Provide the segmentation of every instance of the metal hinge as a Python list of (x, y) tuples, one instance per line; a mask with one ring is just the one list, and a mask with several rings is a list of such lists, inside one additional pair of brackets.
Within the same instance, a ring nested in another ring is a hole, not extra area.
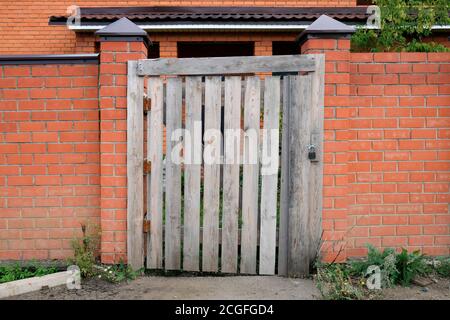
[(151, 221), (149, 220), (144, 220), (143, 223), (143, 232), (146, 233), (150, 233), (151, 225)]
[(151, 171), (151, 161), (146, 159), (144, 159), (143, 166), (144, 175), (149, 174)]
[(144, 92), (143, 103), (143, 108), (144, 114), (147, 114), (151, 109), (151, 100)]

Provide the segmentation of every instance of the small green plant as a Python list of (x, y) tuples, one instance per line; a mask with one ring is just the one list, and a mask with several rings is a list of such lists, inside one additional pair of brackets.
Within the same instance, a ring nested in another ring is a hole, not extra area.
[(403, 249), (396, 257), (396, 266), (399, 272), (395, 282), (404, 286), (409, 286), (412, 281), (416, 275), (425, 275), (431, 273), (431, 268), (427, 265), (425, 260), (425, 256), (418, 251), (413, 251), (412, 253), (408, 253), (407, 249)]
[(31, 262), (23, 266), (18, 263), (6, 265), (0, 265), (0, 283), (3, 283), (23, 279), (37, 276), (41, 276), (53, 273), (58, 272), (58, 268), (55, 266), (49, 265), (51, 266), (45, 266), (40, 264), (36, 262)]
[(364, 298), (364, 293), (362, 289), (363, 282), (354, 284), (345, 264), (338, 264), (334, 263), (326, 264), (319, 263), (315, 265), (317, 266), (316, 284), (324, 299), (331, 300), (358, 300)]
[(102, 279), (111, 282), (116, 283), (124, 281), (133, 280), (139, 275), (143, 273), (143, 270), (134, 271), (129, 265), (125, 265), (122, 259), (118, 265), (104, 266), (96, 266), (98, 279)]
[(81, 276), (86, 278), (95, 275), (94, 267), (96, 260), (98, 250), (99, 242), (99, 236), (98, 227), (84, 224), (81, 224), (82, 236), (81, 238), (77, 238), (72, 240), (72, 247), (74, 252), (74, 256), (71, 260), (70, 258), (68, 263), (77, 265), (80, 269)]

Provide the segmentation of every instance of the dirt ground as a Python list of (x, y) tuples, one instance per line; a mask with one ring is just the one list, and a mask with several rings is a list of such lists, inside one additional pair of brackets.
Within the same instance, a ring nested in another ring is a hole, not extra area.
[(422, 287), (413, 285), (409, 288), (400, 287), (396, 287), (383, 290), (382, 298), (389, 300), (450, 300), (450, 279), (442, 278), (437, 278), (437, 282), (425, 287)]
[[(299, 299), (303, 300), (322, 299), (313, 281), (308, 279), (291, 279), (273, 276), (202, 277), (173, 277), (143, 276), (133, 281), (114, 284), (95, 278), (83, 282), (81, 290), (69, 290), (64, 286), (47, 289), (10, 298), (9, 299), (43, 300), (50, 299), (87, 300), (100, 299), (116, 300), (127, 299), (167, 299), (206, 300), (210, 299), (225, 300), (233, 299), (244, 300), (250, 299), (255, 300), (276, 300), (280, 299), (293, 300)], [(383, 290), (380, 298), (392, 300), (450, 300), (450, 279), (439, 279), (438, 283), (434, 283), (425, 288), (414, 286), (407, 288), (399, 287)]]
[(292, 279), (270, 276), (206, 277), (165, 277), (143, 276), (133, 281), (116, 284), (109, 283), (96, 278), (83, 282), (81, 290), (69, 290), (64, 286), (47, 289), (14, 297), (12, 299), (40, 300), (45, 299), (119, 299), (167, 299), (206, 300), (211, 299), (224, 300), (235, 299), (273, 300), (284, 299), (288, 300), (301, 299), (307, 300), (316, 299), (320, 294), (311, 280), (303, 279)]

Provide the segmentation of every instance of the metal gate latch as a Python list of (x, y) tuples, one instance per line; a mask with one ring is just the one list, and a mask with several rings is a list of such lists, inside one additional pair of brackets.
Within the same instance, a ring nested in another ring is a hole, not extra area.
[(308, 159), (311, 160), (315, 160), (316, 158), (316, 146), (312, 144), (308, 145)]

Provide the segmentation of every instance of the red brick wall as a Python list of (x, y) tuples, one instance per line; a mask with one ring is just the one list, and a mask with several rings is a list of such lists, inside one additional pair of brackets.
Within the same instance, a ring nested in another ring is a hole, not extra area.
[(349, 162), (350, 183), (350, 202), (348, 220), (348, 256), (359, 256), (366, 252), (364, 243), (370, 243), (378, 247), (405, 247), (411, 249), (419, 249), (428, 254), (435, 255), (450, 255), (450, 216), (449, 212), (450, 158), (450, 53), (375, 53), (351, 54), (351, 90)]
[(99, 223), (99, 156), (98, 65), (5, 65), (0, 67), (0, 260), (15, 259), (62, 259), (71, 255), (70, 240), (76, 235), (80, 235), (80, 222)]
[(348, 53), (349, 40), (341, 39), (310, 39), (302, 45), (302, 53), (325, 53), (326, 59), (324, 129), (324, 161), (323, 240), (322, 255), (325, 260), (341, 260), (366, 254), (366, 244), (370, 243), (378, 247), (389, 247), (419, 249), (430, 255), (448, 255), (450, 251), (450, 216), (449, 209), (450, 161), (450, 53)]
[(48, 0), (44, 1), (32, 0), (3, 2), (0, 6), (0, 48), (0, 54), (53, 53), (57, 54), (81, 52), (92, 52), (93, 46), (77, 45), (74, 32), (69, 30), (64, 26), (48, 26), (48, 20), (51, 15), (64, 16), (68, 6), (75, 4), (81, 7), (118, 6), (241, 6), (325, 6), (333, 7), (340, 6), (352, 6), (356, 5), (356, 0), (286, 0), (282, 1), (252, 0), (230, 0), (226, 1), (218, 0), (132, 0), (111, 0), (107, 1), (93, 0)]

